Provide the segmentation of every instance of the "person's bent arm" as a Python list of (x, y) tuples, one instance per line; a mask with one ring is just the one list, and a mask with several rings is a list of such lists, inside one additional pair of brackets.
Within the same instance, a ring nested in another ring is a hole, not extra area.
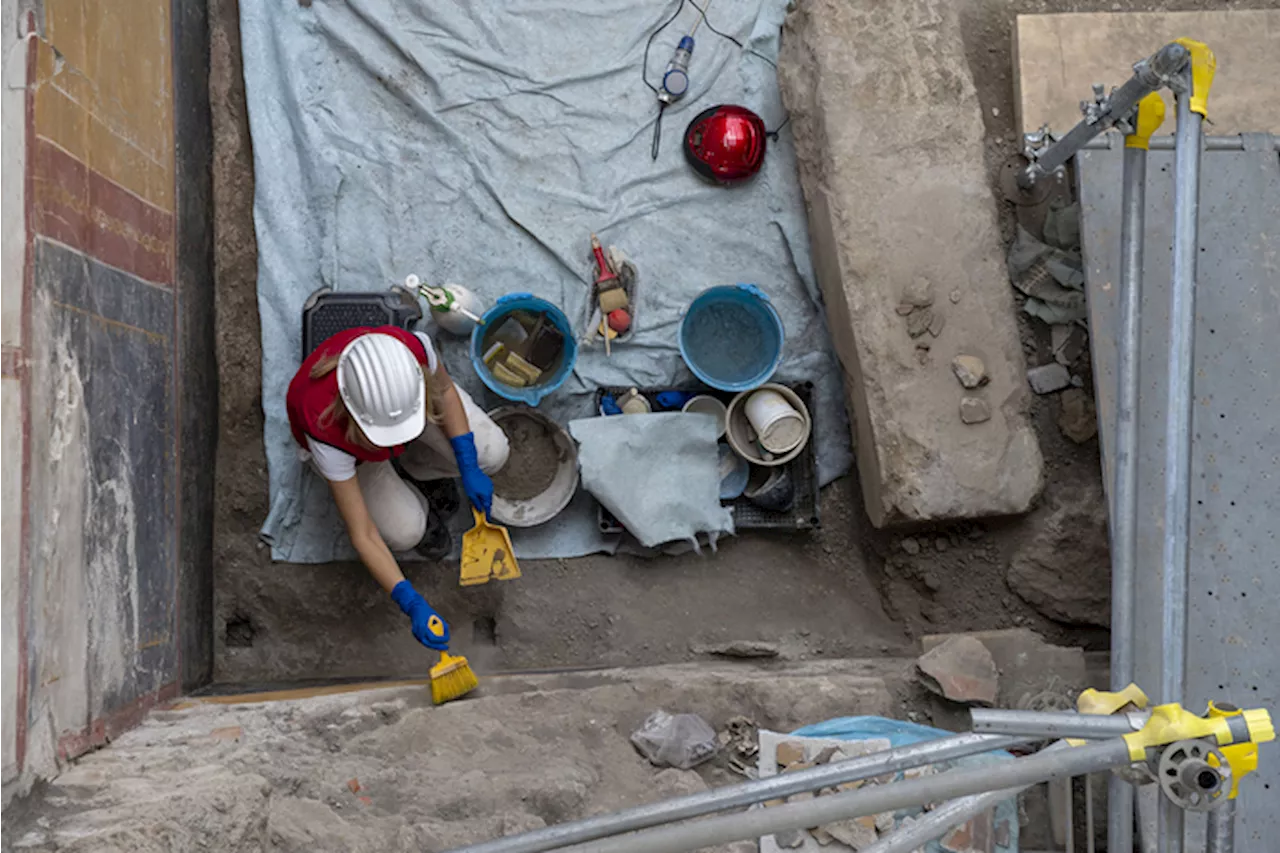
[(456, 387), (444, 367), (440, 365), (434, 374), (435, 387), (441, 396), (441, 426), (453, 449), (464, 491), (472, 505), (487, 516), (491, 512), (494, 490), (492, 480), (480, 468), (475, 440), (464, 405)]
[(369, 513), (357, 478), (353, 477), (344, 481), (328, 481), (340, 514), (346, 525), (351, 542), (370, 573), (410, 619), (414, 636), (427, 647), (441, 651), (448, 649), (449, 629), (447, 624), (430, 606), (405, 578)]
[(367, 508), (357, 479), (353, 477), (345, 481), (329, 483), (337, 508), (346, 525), (350, 540), (370, 574), (389, 594), (405, 578), (390, 550), (385, 543)]
[(447, 437), (451, 439), (472, 432), (465, 409), (457, 389), (443, 364), (440, 364), (433, 376), (434, 389), (440, 394), (441, 427)]

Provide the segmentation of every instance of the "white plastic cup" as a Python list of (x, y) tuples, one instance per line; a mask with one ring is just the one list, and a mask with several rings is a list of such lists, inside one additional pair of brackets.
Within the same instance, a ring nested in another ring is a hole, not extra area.
[(766, 388), (754, 392), (746, 401), (745, 414), (756, 434), (759, 444), (772, 454), (785, 454), (804, 441), (806, 429), (804, 417), (796, 411), (785, 397), (777, 391)]

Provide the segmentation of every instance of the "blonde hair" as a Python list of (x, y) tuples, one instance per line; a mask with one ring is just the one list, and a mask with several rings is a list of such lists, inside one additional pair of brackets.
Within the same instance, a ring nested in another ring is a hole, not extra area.
[[(320, 415), (318, 422), (321, 427), (327, 428), (333, 425), (339, 425), (344, 431), (346, 440), (352, 444), (372, 452), (384, 449), (372, 444), (356, 421), (350, 414), (340, 392)], [(440, 419), (437, 395), (433, 394), (433, 378), (426, 363), (421, 365), (424, 383), (425, 403), (428, 422), (437, 424)], [(312, 380), (320, 379), (336, 370), (340, 360), (341, 353), (333, 353), (319, 359), (312, 368), (309, 375)]]

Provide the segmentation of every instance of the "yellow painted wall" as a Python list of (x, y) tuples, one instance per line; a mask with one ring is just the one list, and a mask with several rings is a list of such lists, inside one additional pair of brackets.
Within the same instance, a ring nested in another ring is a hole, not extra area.
[(106, 178), (165, 211), (173, 212), (174, 171), (170, 9), (167, 0), (45, 0), (45, 38), (38, 47), (35, 104), (35, 128), (38, 136), (45, 137)]

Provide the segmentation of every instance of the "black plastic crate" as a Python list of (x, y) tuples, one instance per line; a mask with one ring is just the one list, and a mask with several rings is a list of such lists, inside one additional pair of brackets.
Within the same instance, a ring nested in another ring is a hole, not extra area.
[[(816, 454), (814, 450), (817, 426), (813, 402), (813, 385), (809, 381), (787, 386), (796, 393), (808, 410), (812, 424), (809, 441), (795, 458), (781, 467), (788, 469), (795, 485), (796, 500), (792, 508), (785, 512), (775, 512), (763, 509), (744, 497), (722, 502), (733, 509), (736, 529), (811, 530), (821, 526), (819, 511), (819, 485)], [(663, 391), (679, 391), (716, 397), (727, 405), (736, 394), (703, 387), (685, 387), (674, 388), (641, 388), (637, 390), (654, 405), (654, 395)], [(625, 529), (604, 507), (598, 505), (598, 520), (601, 533), (620, 533)], [(610, 395), (619, 400), (630, 391), (629, 387), (598, 388), (596, 396), (597, 414), (602, 396)]]
[(422, 317), (421, 308), (415, 295), (399, 287), (387, 290), (372, 292), (335, 292), (325, 287), (311, 294), (302, 310), (302, 359), (306, 358), (318, 346), (333, 335), (352, 328), (390, 325), (410, 330)]

